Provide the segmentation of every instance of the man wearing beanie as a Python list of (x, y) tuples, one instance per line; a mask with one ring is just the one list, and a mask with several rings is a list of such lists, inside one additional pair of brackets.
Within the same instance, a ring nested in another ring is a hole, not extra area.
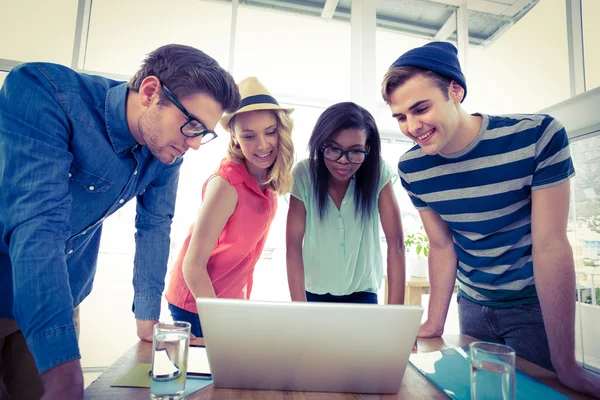
[(600, 397), (600, 378), (585, 370), (576, 363), (574, 351), (575, 274), (573, 256), (566, 233), (569, 204), (569, 179), (575, 175), (565, 128), (549, 115), (504, 115), (469, 114), (460, 106), (467, 93), (467, 85), (457, 57), (457, 49), (450, 43), (432, 42), (401, 55), (389, 68), (382, 83), (382, 94), (402, 132), (417, 144), (401, 157), (398, 166), (402, 184), (419, 212), (430, 242), (429, 263), (431, 294), (427, 321), (419, 329), (419, 337), (434, 337), (442, 335), (455, 280), (459, 283), (458, 304), (461, 333), (487, 341), (502, 343), (514, 348), (518, 356), (556, 372), (562, 383), (576, 390)]

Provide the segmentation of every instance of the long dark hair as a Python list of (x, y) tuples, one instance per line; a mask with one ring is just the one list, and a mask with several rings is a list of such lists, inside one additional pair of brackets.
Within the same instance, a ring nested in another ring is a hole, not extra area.
[(323, 112), (317, 121), (309, 141), (309, 160), (312, 176), (315, 183), (315, 194), (319, 210), (319, 215), (321, 220), (325, 218), (328, 192), (328, 182), (329, 172), (325, 164), (322, 147), (332, 136), (341, 130), (354, 128), (364, 130), (368, 136), (366, 142), (369, 152), (367, 156), (355, 175), (355, 214), (362, 217), (363, 222), (367, 221), (375, 205), (376, 193), (379, 185), (381, 164), (380, 157), (381, 150), (380, 137), (374, 118), (366, 109), (352, 102), (343, 102), (332, 105)]

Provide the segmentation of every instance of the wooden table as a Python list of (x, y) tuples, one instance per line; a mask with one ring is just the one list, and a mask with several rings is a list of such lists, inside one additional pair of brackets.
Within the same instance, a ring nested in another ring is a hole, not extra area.
[[(186, 400), (322, 400), (368, 400), (383, 399), (387, 400), (400, 399), (447, 399), (446, 395), (432, 384), (409, 364), (407, 367), (400, 391), (397, 395), (381, 395), (338, 393), (297, 392), (227, 389), (218, 389), (211, 385), (186, 397)], [(134, 388), (110, 387), (110, 385), (138, 364), (151, 362), (151, 343), (139, 342), (111, 366), (85, 390), (85, 398), (90, 400), (109, 399), (145, 400), (149, 399), (149, 389), (141, 388)], [(526, 361), (518, 358), (516, 364), (518, 369), (539, 380), (573, 399), (584, 399), (588, 397), (580, 395), (563, 386), (557, 379), (553, 373)], [(440, 338), (428, 339), (418, 339), (418, 352), (430, 352), (448, 348), (463, 347), (475, 340), (471, 337), (464, 335), (448, 335)], [(196, 344), (202, 344), (202, 339), (191, 341)]]

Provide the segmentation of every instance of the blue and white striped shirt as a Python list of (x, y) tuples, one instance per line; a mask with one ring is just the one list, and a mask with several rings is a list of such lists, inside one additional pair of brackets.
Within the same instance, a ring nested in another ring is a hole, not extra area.
[(534, 284), (532, 254), (531, 221), (531, 191), (556, 185), (572, 177), (575, 173), (564, 127), (558, 121), (547, 115), (520, 115), (490, 116), (482, 114), (482, 126), (475, 140), (465, 150), (449, 155), (427, 155), (417, 145), (402, 156), (398, 166), (402, 184), (418, 210), (432, 210), (438, 213), (451, 229), (458, 261), (458, 277), (460, 294), (480, 304), (495, 307), (508, 307), (539, 302)]

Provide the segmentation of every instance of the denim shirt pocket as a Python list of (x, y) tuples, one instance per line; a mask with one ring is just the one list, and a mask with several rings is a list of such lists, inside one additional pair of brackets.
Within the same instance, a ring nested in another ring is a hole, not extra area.
[(111, 188), (112, 182), (108, 180), (85, 170), (76, 164), (72, 162), (69, 173), (69, 177), (71, 181), (79, 183), (88, 193), (102, 193)]

